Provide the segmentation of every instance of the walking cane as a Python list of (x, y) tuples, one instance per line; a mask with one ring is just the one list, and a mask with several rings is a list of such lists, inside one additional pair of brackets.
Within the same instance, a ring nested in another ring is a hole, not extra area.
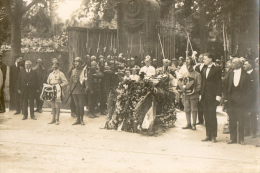
[(240, 138), (239, 129), (239, 121), (237, 121), (237, 130), (236, 128), (237, 132), (237, 143), (239, 143), (239, 136)]

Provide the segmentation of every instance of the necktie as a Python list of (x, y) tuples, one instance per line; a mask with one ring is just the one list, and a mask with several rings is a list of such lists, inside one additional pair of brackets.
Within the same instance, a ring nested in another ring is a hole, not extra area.
[(211, 67), (207, 67), (206, 70), (206, 77), (207, 79), (210, 71), (210, 69)]

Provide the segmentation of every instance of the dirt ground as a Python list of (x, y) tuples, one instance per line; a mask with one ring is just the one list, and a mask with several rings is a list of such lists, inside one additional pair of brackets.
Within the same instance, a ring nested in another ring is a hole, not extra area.
[(119, 131), (101, 129), (105, 122), (105, 117), (101, 116), (95, 119), (85, 118), (86, 126), (72, 126), (74, 119), (70, 117), (70, 113), (61, 113), (61, 125), (50, 125), (47, 123), (51, 120), (50, 112), (45, 112), (41, 114), (36, 114), (38, 120), (21, 120), (22, 115), (13, 115), (13, 112), (9, 112), (0, 115), (0, 173), (39, 173), (43, 172), (52, 173), (76, 172), (99, 173), (169, 173), (177, 172), (180, 173), (260, 173), (260, 148), (254, 145), (260, 144), (260, 138), (255, 138), (247, 137), (246, 140), (247, 145), (234, 144), (230, 145), (226, 144), (229, 136), (222, 134), (223, 125), (226, 121), (226, 116), (222, 114), (218, 114), (219, 134), (217, 143), (207, 142), (200, 142), (205, 136), (205, 126), (197, 126), (197, 131), (187, 130), (182, 129), (185, 124), (185, 117), (183, 112), (178, 112), (177, 117), (176, 127), (171, 129), (159, 136), (147, 136)]

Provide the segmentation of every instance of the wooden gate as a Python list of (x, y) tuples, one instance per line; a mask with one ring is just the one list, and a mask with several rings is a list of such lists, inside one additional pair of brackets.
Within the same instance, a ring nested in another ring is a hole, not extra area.
[(113, 29), (92, 29), (76, 27), (71, 27), (69, 28), (68, 29), (68, 45), (69, 50), (70, 64), (72, 63), (73, 58), (77, 57), (78, 56), (82, 58), (84, 62), (85, 61), (85, 57), (87, 54), (91, 55), (95, 55), (97, 56), (101, 54), (106, 55), (112, 52), (113, 48), (117, 48), (118, 47), (117, 34), (117, 30)]

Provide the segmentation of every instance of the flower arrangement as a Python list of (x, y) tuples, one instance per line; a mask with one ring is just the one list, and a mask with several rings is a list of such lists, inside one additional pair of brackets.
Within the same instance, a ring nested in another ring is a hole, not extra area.
[(160, 126), (164, 128), (168, 128), (173, 127), (176, 120), (176, 113), (174, 104), (174, 97), (171, 92), (168, 91), (168, 85), (169, 79), (168, 75), (157, 75), (155, 77), (138, 81), (127, 80), (120, 83), (117, 89), (117, 96), (114, 115), (107, 120), (106, 125), (106, 129), (117, 129), (126, 131), (131, 132), (142, 132), (142, 129), (139, 128), (143, 122), (144, 117), (139, 117), (142, 115), (136, 113), (136, 108), (138, 104), (139, 106), (143, 102), (147, 95), (152, 94), (157, 102), (157, 107), (159, 108), (158, 115), (156, 115), (156, 121)]

